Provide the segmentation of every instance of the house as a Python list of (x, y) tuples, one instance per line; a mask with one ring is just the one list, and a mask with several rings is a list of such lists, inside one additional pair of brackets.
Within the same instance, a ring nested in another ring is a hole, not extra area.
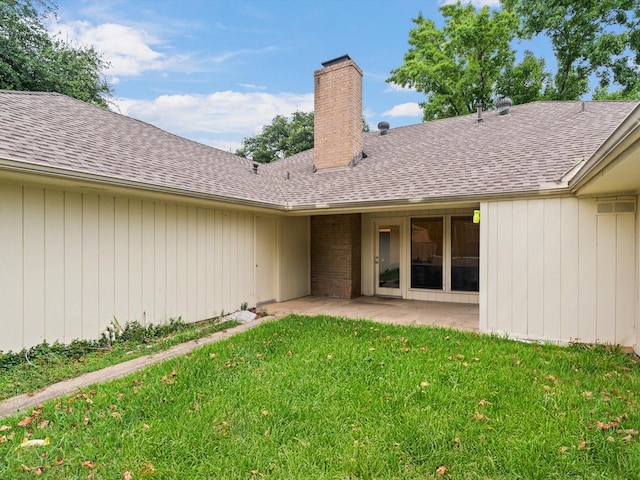
[(112, 320), (158, 323), (173, 316), (195, 321), (238, 309), (245, 302), (252, 306), (310, 295), (345, 297), (388, 295), (409, 299), (479, 304), (479, 330), (528, 339), (614, 343), (640, 349), (640, 234), (636, 208), (640, 186), (640, 107), (638, 102), (538, 102), (437, 121), (362, 134), (362, 70), (346, 55), (327, 63), (315, 73), (315, 148), (270, 164), (254, 166), (251, 161), (176, 136), (139, 121), (57, 94), (0, 91), (0, 350), (18, 350), (44, 341), (98, 338)]

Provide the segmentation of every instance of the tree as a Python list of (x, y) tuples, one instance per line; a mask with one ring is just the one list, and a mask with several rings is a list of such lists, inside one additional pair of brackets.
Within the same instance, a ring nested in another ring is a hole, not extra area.
[(598, 78), (599, 84), (595, 97), (606, 98), (610, 87), (615, 84), (621, 87), (619, 91), (613, 94), (614, 98), (622, 98), (637, 95), (640, 84), (640, 73), (637, 68), (640, 57), (640, 34), (638, 30), (638, 17), (640, 13), (640, 1), (633, 0), (503, 0), (504, 7), (521, 17), (521, 37), (528, 38), (541, 34), (550, 38), (557, 63), (557, 71), (553, 78), (553, 84), (548, 93), (550, 98), (561, 100), (577, 99), (589, 91), (589, 79), (593, 74)]
[[(263, 126), (262, 133), (255, 136), (244, 138), (242, 142), (243, 146), (235, 154), (260, 163), (267, 163), (313, 148), (314, 144), (314, 112), (295, 112), (290, 119), (281, 115), (274, 117), (271, 124)], [(369, 126), (363, 118), (363, 132), (369, 132)]]
[[(424, 112), (424, 121), (474, 112), (479, 102), (486, 108), (490, 108), (499, 94), (513, 96), (524, 101), (535, 99), (541, 94), (536, 88), (544, 83), (543, 62), (529, 54), (521, 66), (515, 69), (515, 53), (510, 44), (516, 35), (519, 22), (518, 17), (511, 11), (492, 10), (486, 6), (478, 11), (471, 5), (464, 6), (459, 3), (440, 6), (445, 22), (442, 29), (438, 29), (433, 21), (420, 14), (413, 22), (418, 26), (409, 32), (409, 42), (411, 47), (404, 57), (404, 65), (393, 70), (388, 81), (426, 93), (427, 100), (420, 104)], [(512, 85), (504, 78), (515, 73), (531, 86), (526, 89), (512, 92)]]
[(46, 0), (0, 0), (0, 88), (14, 90), (57, 92), (103, 107), (107, 107), (107, 99), (112, 93), (112, 89), (100, 72), (108, 65), (93, 47), (77, 46), (50, 36), (45, 27), (43, 22), (47, 15), (54, 14), (56, 7)]

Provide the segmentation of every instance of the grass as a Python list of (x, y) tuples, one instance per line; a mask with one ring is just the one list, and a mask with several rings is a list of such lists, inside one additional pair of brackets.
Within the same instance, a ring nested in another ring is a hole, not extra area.
[(151, 325), (145, 328), (136, 323), (128, 324), (117, 338), (112, 338), (106, 345), (104, 337), (101, 341), (75, 341), (68, 345), (56, 344), (42, 344), (19, 353), (0, 354), (0, 401), (16, 395), (34, 392), (54, 383), (138, 357), (167, 349), (180, 343), (207, 336), (215, 332), (236, 326), (238, 322), (232, 321), (221, 322), (218, 317), (195, 323), (188, 323), (178, 320), (173, 320), (162, 325)]
[[(40, 474), (41, 478), (150, 479), (484, 479), (640, 479), (640, 410), (636, 396), (640, 390), (640, 365), (635, 357), (609, 347), (530, 345), (492, 336), (423, 327), (405, 327), (325, 317), (288, 316), (118, 380), (86, 389), (71, 397), (48, 403), (24, 416), (0, 419), (0, 478), (26, 478)], [(51, 440), (46, 446), (20, 448), (23, 438)]]

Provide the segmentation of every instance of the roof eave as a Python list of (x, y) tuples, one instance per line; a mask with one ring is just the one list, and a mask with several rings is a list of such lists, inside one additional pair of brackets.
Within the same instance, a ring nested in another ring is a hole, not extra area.
[(626, 149), (634, 141), (632, 134), (637, 131), (640, 124), (640, 103), (631, 112), (607, 138), (594, 153), (575, 173), (572, 178), (568, 179), (568, 184), (572, 192), (576, 193), (596, 176), (616, 160), (620, 153)]
[(263, 209), (276, 210), (288, 210), (285, 205), (271, 203), (194, 191), (175, 187), (164, 186), (109, 176), (50, 166), (2, 157), (0, 157), (0, 170), (50, 177), (71, 181), (76, 181), (104, 185), (110, 187), (122, 188), (154, 193), (226, 204), (232, 204), (236, 207), (240, 206)]

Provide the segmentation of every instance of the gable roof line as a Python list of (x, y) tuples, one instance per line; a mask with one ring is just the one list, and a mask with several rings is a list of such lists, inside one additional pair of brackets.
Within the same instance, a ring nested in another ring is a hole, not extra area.
[(640, 123), (640, 103), (627, 116), (618, 126), (611, 135), (609, 135), (591, 157), (586, 160), (569, 181), (569, 185), (574, 193), (588, 183), (599, 173), (615, 162), (619, 155), (619, 150), (639, 127)]

